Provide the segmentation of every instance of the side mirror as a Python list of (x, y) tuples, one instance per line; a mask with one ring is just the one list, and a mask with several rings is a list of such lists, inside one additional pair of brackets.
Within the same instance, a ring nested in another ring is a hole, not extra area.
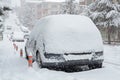
[(29, 35), (25, 36), (24, 35), (24, 39), (30, 40), (29, 39)]

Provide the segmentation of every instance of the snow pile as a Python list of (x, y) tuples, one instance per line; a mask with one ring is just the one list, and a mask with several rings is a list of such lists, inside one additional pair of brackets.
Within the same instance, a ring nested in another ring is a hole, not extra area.
[(45, 44), (45, 48), (47, 52), (52, 53), (73, 53), (88, 52), (101, 51), (103, 50), (102, 45), (102, 41), (100, 33), (92, 21), (88, 18), (84, 16), (70, 15), (59, 15), (55, 16), (49, 16), (45, 18), (41, 19), (43, 20), (38, 21), (36, 29), (35, 27), (32, 33), (31, 32), (31, 37), (33, 37), (37, 39), (39, 37), (36, 35), (40, 34), (41, 35), (40, 39), (43, 35), (43, 37)]

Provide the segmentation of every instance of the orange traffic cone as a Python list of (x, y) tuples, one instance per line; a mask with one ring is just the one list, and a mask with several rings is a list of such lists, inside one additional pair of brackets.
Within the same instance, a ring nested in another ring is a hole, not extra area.
[(20, 56), (23, 57), (23, 51), (24, 50), (20, 49)]
[(32, 56), (28, 56), (28, 66), (31, 67), (32, 67)]

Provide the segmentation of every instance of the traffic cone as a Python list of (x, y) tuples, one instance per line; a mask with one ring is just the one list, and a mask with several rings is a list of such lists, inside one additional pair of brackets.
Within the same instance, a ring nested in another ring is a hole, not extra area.
[(20, 56), (23, 57), (23, 51), (24, 50), (20, 49)]
[(32, 56), (28, 56), (28, 66), (31, 67), (32, 67)]

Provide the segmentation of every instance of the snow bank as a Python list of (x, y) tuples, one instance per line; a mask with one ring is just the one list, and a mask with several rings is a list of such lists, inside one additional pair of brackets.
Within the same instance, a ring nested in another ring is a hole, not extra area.
[(72, 53), (89, 52), (101, 51), (103, 50), (102, 43), (102, 39), (100, 33), (94, 24), (89, 18), (84, 16), (70, 15), (56, 15), (58, 16), (52, 15), (54, 16), (49, 16), (44, 18), (39, 21), (38, 22), (36, 26), (37, 26), (33, 31), (31, 35), (32, 36), (34, 36), (37, 40), (38, 36), (37, 36), (38, 34), (42, 35), (44, 40), (45, 46), (46, 51), (50, 53)]

